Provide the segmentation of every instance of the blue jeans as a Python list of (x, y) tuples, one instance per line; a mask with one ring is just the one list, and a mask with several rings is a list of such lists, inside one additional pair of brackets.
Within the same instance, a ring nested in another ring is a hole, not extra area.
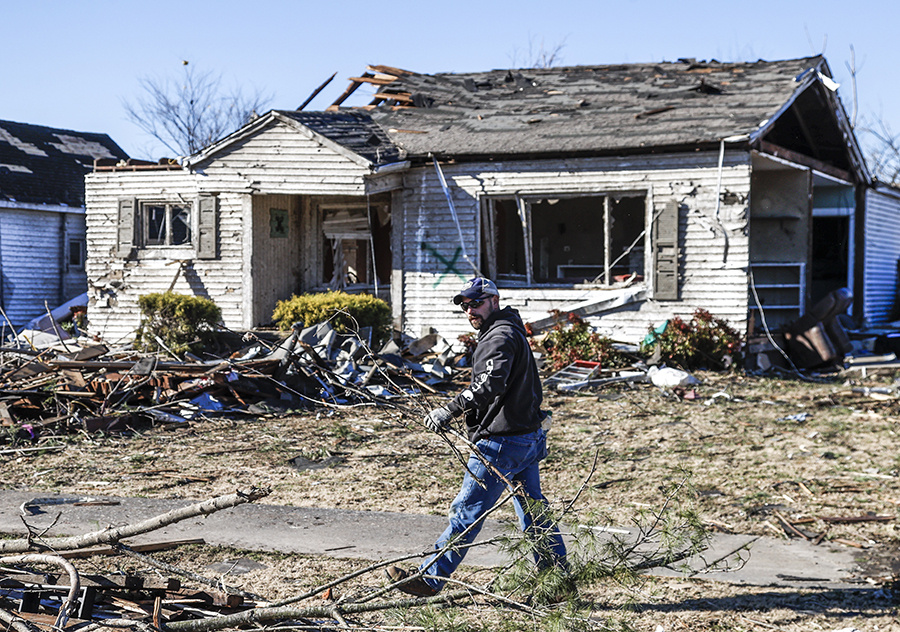
[[(540, 512), (534, 516), (530, 510), (546, 507), (546, 500), (540, 490), (539, 461), (546, 457), (546, 432), (541, 429), (532, 433), (512, 436), (494, 436), (480, 440), (476, 444), (484, 459), (512, 483), (520, 482), (524, 497), (517, 494), (513, 499), (515, 511), (523, 531), (545, 545), (539, 547), (534, 560), (540, 569), (556, 565), (565, 569), (566, 548), (556, 525)], [(483, 524), (479, 519), (494, 506), (506, 488), (506, 484), (474, 455), (470, 455), (461, 490), (450, 507), (448, 527), (433, 546), (439, 551), (452, 541), (454, 546), (469, 544), (475, 539)], [(458, 549), (452, 547), (426, 561), (421, 567), (427, 575), (448, 578), (464, 559), (467, 548)], [(425, 578), (426, 583), (437, 589), (443, 588), (444, 581)], [(476, 522), (475, 526), (463, 537), (457, 537)], [(482, 481), (487, 489), (482, 488), (474, 479), (473, 475)]]

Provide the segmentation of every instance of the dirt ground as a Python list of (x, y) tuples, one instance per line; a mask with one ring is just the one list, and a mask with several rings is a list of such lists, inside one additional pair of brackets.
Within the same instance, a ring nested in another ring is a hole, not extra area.
[[(853, 392), (856, 386), (893, 386), (894, 375), (859, 380), (840, 376), (811, 380), (704, 373), (698, 386), (678, 394), (646, 384), (622, 384), (564, 395), (548, 392), (545, 403), (555, 417), (542, 477), (545, 494), (560, 508), (578, 497), (566, 520), (585, 524), (602, 516), (616, 524), (628, 525), (640, 511), (660, 506), (671, 483), (686, 482), (684, 495), (710, 530), (786, 537), (785, 520), (807, 538), (832, 541), (873, 559), (858, 591), (823, 591), (741, 586), (703, 581), (648, 578), (637, 587), (608, 582), (580, 587), (582, 598), (594, 601), (596, 621), (613, 620), (640, 630), (899, 630), (890, 567), (899, 543), (896, 518), (900, 501), (900, 458), (896, 450), (900, 400), (874, 393)], [(412, 419), (383, 406), (318, 408), (286, 416), (198, 418), (186, 424), (145, 427), (128, 434), (82, 434), (41, 439), (41, 445), (65, 445), (62, 451), (4, 456), (2, 487), (90, 495), (207, 498), (252, 485), (269, 487), (274, 491), (262, 502), (285, 505), (444, 514), (461, 478), (461, 468), (446, 445)], [(193, 548), (159, 555), (201, 573), (206, 563), (230, 556), (250, 556), (265, 568), (229, 580), (272, 601), (290, 596), (319, 581), (369, 563)], [(445, 629), (458, 620), (471, 629), (530, 629), (537, 624), (517, 615), (490, 626), (487, 607), (480, 604), (441, 609), (428, 620), (380, 615), (380, 624)], [(375, 574), (364, 576), (343, 590), (368, 590), (384, 582)], [(446, 395), (431, 395), (419, 405), (438, 405)], [(119, 561), (124, 568), (137, 562)]]

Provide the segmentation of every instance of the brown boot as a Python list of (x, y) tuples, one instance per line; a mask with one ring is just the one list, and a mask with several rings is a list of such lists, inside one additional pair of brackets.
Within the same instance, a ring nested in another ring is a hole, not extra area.
[(387, 577), (394, 583), (403, 582), (394, 587), (404, 593), (420, 597), (429, 597), (437, 594), (438, 590), (429, 585), (422, 577), (414, 577), (418, 571), (408, 571), (397, 566), (390, 566), (385, 569)]

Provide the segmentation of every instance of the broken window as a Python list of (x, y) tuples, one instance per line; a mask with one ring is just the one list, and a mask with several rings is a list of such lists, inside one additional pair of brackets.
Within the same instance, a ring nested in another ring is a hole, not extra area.
[(646, 195), (641, 193), (614, 195), (597, 195), (577, 197), (489, 198), (484, 208), (482, 228), (482, 260), (493, 277), (503, 281), (530, 283), (595, 283), (607, 285), (628, 279), (643, 280), (646, 239)]
[(190, 245), (191, 241), (190, 204), (158, 202), (141, 202), (139, 207), (140, 219), (140, 243), (145, 246), (171, 246)]
[[(133, 257), (136, 251), (143, 248), (163, 246), (193, 247), (196, 257), (200, 259), (213, 259), (217, 257), (218, 239), (218, 198), (216, 194), (202, 193), (193, 202), (182, 202), (140, 201), (134, 198), (123, 198), (118, 200), (117, 255), (121, 257)], [(192, 221), (196, 221), (196, 226), (192, 228)]]

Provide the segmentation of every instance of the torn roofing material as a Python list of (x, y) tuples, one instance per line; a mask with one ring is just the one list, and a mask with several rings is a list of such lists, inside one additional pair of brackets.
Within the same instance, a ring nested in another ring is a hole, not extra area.
[(355, 110), (344, 110), (335, 112), (278, 111), (279, 113), (296, 121), (324, 137), (341, 145), (377, 165), (392, 163), (402, 159), (400, 151), (383, 128), (374, 122), (367, 112)]
[(477, 156), (562, 154), (583, 155), (705, 145), (738, 135), (752, 136), (803, 90), (830, 74), (823, 56), (800, 59), (743, 63), (699, 62), (692, 60), (657, 63), (567, 67), (426, 75), (405, 71), (396, 73), (394, 80), (377, 85), (378, 93), (368, 109), (373, 120), (385, 129), (393, 142), (411, 155)]
[(0, 200), (31, 204), (47, 204), (80, 207), (84, 205), (84, 175), (92, 170), (94, 159), (127, 159), (128, 155), (106, 134), (74, 131), (0, 120)]

